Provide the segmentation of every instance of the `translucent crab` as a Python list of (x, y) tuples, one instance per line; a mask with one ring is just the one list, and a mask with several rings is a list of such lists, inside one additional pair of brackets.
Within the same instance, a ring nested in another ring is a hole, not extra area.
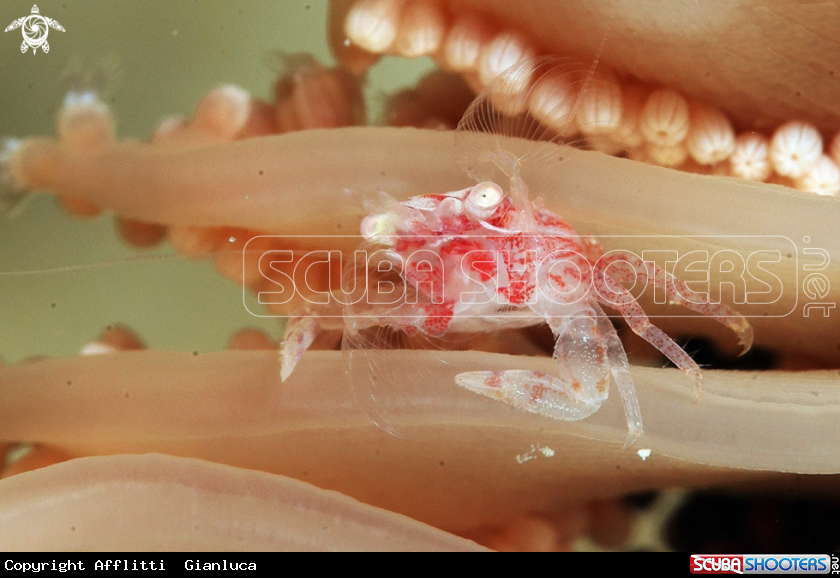
[[(595, 69), (584, 75), (574, 59), (545, 57), (517, 64), (493, 82), (474, 102), (459, 125), (459, 141), (466, 160), (490, 165), (507, 178), (507, 193), (498, 182), (487, 180), (462, 190), (414, 197), (401, 203), (384, 194), (372, 213), (362, 223), (365, 263), (346, 266), (345, 277), (364, 290), (344, 306), (345, 344), (357, 348), (364, 330), (382, 326), (435, 337), (450, 333), (470, 333), (547, 323), (556, 338), (554, 357), (558, 362), (556, 375), (525, 369), (465, 372), (455, 376), (459, 386), (525, 410), (560, 420), (575, 421), (591, 416), (608, 397), (610, 376), (620, 392), (629, 431), (625, 447), (632, 445), (643, 433), (642, 416), (624, 348), (602, 306), (617, 310), (635, 333), (656, 347), (691, 379), (698, 399), (703, 391), (701, 369), (681, 347), (652, 323), (634, 297), (622, 284), (640, 282), (665, 291), (667, 300), (706, 315), (734, 330), (746, 352), (753, 342), (753, 331), (744, 317), (731, 308), (691, 289), (669, 272), (625, 250), (606, 253), (595, 239), (580, 237), (568, 222), (532, 199), (522, 172), (522, 162), (556, 162), (556, 141), (573, 132), (569, 127), (583, 102), (600, 89), (601, 81)], [(282, 351), (282, 376), (285, 381), (319, 329), (316, 311), (296, 317), (289, 325)], [(488, 151), (473, 140), (476, 135), (524, 136), (546, 142), (537, 154), (521, 158), (495, 145)], [(573, 102), (556, 101), (542, 107), (540, 121), (533, 116), (534, 103), (547, 85), (560, 83), (580, 83)], [(591, 144), (604, 145), (590, 136)]]

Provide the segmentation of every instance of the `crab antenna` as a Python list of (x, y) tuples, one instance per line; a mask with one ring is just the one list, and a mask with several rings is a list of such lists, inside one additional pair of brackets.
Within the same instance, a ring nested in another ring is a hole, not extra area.
[(530, 200), (528, 188), (521, 176), (521, 166), (518, 158), (506, 151), (502, 150), (496, 150), (498, 151), (488, 152), (480, 160), (491, 162), (497, 166), (500, 171), (510, 179), (510, 193), (515, 207), (518, 212), (530, 214), (534, 211)]

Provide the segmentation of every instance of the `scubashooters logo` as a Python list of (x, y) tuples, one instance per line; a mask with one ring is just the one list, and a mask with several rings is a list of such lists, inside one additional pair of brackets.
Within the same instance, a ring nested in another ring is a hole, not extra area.
[(30, 15), (15, 20), (6, 28), (4, 32), (8, 32), (18, 28), (22, 28), (23, 41), (21, 45), (21, 52), (25, 54), (30, 46), (34, 55), (39, 47), (42, 49), (45, 54), (49, 52), (49, 45), (47, 41), (49, 28), (64, 32), (65, 30), (56, 20), (40, 15), (37, 5), (33, 5)]
[(833, 572), (832, 559), (826, 554), (760, 555), (741, 554), (735, 555), (693, 554), (690, 559), (690, 573), (695, 574), (826, 574)]

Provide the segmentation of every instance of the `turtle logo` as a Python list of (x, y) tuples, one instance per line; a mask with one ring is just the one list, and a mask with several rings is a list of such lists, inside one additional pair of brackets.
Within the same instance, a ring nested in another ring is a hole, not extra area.
[(49, 27), (64, 32), (65, 30), (57, 21), (40, 15), (37, 5), (33, 5), (30, 15), (15, 20), (3, 31), (6, 32), (22, 27), (23, 41), (21, 45), (21, 52), (26, 53), (28, 48), (32, 47), (33, 56), (39, 47), (42, 49), (45, 54), (49, 52), (49, 45), (47, 41), (48, 31)]

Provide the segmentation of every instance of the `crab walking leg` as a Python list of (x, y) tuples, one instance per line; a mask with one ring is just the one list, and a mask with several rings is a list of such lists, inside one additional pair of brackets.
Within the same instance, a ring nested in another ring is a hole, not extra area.
[(623, 449), (627, 449), (635, 443), (643, 433), (641, 411), (633, 380), (630, 374), (629, 362), (626, 353), (613, 325), (600, 307), (596, 307), (598, 315), (598, 327), (605, 339), (607, 350), (607, 356), (610, 370), (622, 400), (628, 427), (628, 434)]
[(614, 279), (604, 273), (602, 268), (594, 268), (593, 283), (601, 302), (610, 307), (617, 309), (628, 323), (632, 331), (647, 341), (663, 354), (694, 381), (695, 396), (699, 399), (702, 395), (702, 374), (700, 369), (691, 357), (662, 330), (651, 324), (648, 317), (632, 295)]
[(282, 343), (280, 347), (281, 370), (280, 371), (281, 381), (285, 382), (291, 374), (303, 355), (313, 343), (320, 332), (326, 330), (344, 330), (345, 324), (342, 318), (340, 309), (333, 304), (338, 302), (332, 299), (329, 304), (323, 307), (319, 314), (309, 308), (290, 318), (287, 322)]
[[(342, 297), (333, 291), (332, 297), (327, 304), (320, 306), (317, 310), (310, 308), (303, 310), (288, 320), (280, 348), (281, 366), (281, 381), (285, 382), (291, 374), (303, 355), (311, 346), (320, 332), (328, 330), (343, 330), (345, 334), (344, 347), (360, 342), (358, 335), (360, 331), (377, 326), (384, 326), (393, 323), (399, 325), (408, 333), (416, 332), (415, 324), (428, 329), (431, 313), (413, 305), (403, 305), (396, 307), (385, 306), (378, 310), (371, 310), (363, 315), (356, 315), (354, 309), (341, 306)], [(447, 315), (438, 315), (447, 326), (451, 316), (451, 308)], [(437, 333), (442, 334), (445, 330), (445, 326)]]
[[(688, 288), (686, 284), (672, 274), (653, 263), (643, 261), (636, 255), (625, 253), (618, 253), (601, 258), (599, 265), (605, 272), (609, 266), (616, 263), (624, 263), (631, 267), (635, 273), (645, 285), (664, 289), (669, 302), (680, 305), (709, 317), (729, 328), (736, 334), (742, 347), (742, 355), (751, 348), (754, 337), (753, 329), (747, 320), (739, 313), (726, 305), (710, 303), (708, 299)], [(617, 281), (631, 283), (637, 279), (628, 271), (623, 271), (619, 268), (614, 268), (607, 274)], [(650, 276), (648, 266), (653, 270), (654, 274)]]
[(316, 316), (303, 314), (290, 319), (287, 323), (282, 344), (280, 349), (281, 365), (280, 377), (283, 383), (290, 376), (303, 354), (312, 344), (321, 329), (321, 324)]

